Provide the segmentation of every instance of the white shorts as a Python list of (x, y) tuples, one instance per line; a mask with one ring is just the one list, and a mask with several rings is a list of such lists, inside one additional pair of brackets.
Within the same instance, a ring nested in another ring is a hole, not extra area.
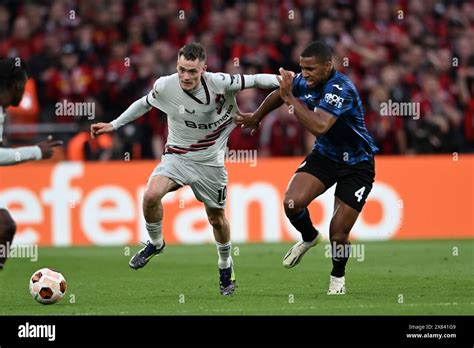
[(163, 176), (172, 180), (181, 186), (190, 185), (196, 198), (210, 208), (224, 208), (226, 200), (228, 175), (225, 167), (208, 166), (182, 158), (178, 155), (170, 154), (162, 155), (161, 161), (154, 170), (150, 176), (150, 178), (157, 175)]

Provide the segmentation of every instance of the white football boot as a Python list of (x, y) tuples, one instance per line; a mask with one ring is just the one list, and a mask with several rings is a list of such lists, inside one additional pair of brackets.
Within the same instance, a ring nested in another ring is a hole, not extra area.
[(327, 293), (329, 295), (343, 295), (346, 293), (345, 284), (345, 277), (335, 277), (331, 275), (330, 274), (330, 278), (329, 289)]
[(321, 233), (319, 232), (316, 238), (311, 242), (298, 241), (293, 247), (291, 247), (283, 259), (283, 266), (287, 268), (291, 268), (295, 266), (299, 263), (303, 256), (309, 249), (318, 244), (322, 241), (323, 237)]

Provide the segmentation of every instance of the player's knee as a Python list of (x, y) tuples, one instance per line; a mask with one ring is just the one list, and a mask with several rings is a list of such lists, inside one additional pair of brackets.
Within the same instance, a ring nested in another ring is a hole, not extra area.
[(211, 225), (214, 229), (221, 230), (222, 230), (225, 224), (225, 217), (221, 214), (213, 214), (208, 216), (208, 220)]
[(302, 200), (298, 199), (298, 198), (286, 195), (285, 194), (284, 203), (284, 208), (286, 216), (289, 217), (293, 216), (297, 214), (303, 210), (306, 207), (302, 201)]
[(143, 203), (144, 207), (152, 206), (156, 205), (160, 202), (164, 195), (164, 194), (165, 193), (158, 189), (155, 189), (147, 188), (144, 193), (143, 199)]
[(11, 218), (10, 214), (4, 209), (0, 209), (0, 236), (7, 240), (12, 240), (13, 237), (16, 231), (16, 225), (15, 221)]
[(6, 237), (8, 240), (12, 240), (14, 235), (16, 232), (16, 223), (12, 220), (11, 220), (4, 226), (2, 226), (2, 232)]
[(330, 226), (330, 239), (331, 243), (342, 244), (346, 244), (348, 240), (348, 237), (349, 233), (345, 231), (341, 228), (336, 226)]

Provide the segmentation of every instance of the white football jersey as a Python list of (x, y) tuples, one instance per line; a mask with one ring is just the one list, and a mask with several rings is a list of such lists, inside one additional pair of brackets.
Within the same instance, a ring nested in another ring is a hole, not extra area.
[(212, 166), (223, 166), (226, 146), (229, 135), (236, 126), (233, 120), (237, 110), (236, 93), (245, 88), (245, 75), (231, 75), (223, 73), (215, 73), (205, 72), (202, 77), (200, 86), (192, 92), (183, 91), (179, 83), (179, 78), (177, 73), (159, 78), (155, 83), (153, 88), (146, 98), (148, 104), (161, 110), (168, 115), (168, 135), (165, 153), (177, 153), (190, 160)]

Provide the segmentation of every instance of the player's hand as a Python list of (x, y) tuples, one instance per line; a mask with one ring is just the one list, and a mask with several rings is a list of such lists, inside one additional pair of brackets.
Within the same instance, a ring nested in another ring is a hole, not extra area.
[(91, 136), (93, 139), (97, 136), (104, 133), (109, 133), (114, 131), (113, 127), (111, 123), (98, 123), (91, 125)]
[(46, 141), (41, 142), (36, 145), (40, 148), (42, 155), (42, 159), (48, 159), (52, 157), (53, 153), (54, 153), (53, 148), (59, 146), (63, 144), (63, 142), (59, 140), (53, 140), (53, 136), (49, 135)]
[(294, 72), (285, 70), (282, 68), (279, 69), (280, 75), (281, 76), (277, 76), (280, 86), (280, 94), (283, 100), (287, 103), (292, 95), (293, 83), (293, 79), (295, 75)]
[(251, 135), (254, 135), (259, 128), (261, 123), (259, 119), (255, 117), (253, 113), (243, 113), (238, 110), (235, 117), (234, 118), (234, 122), (239, 126), (242, 128), (250, 128), (251, 130)]

